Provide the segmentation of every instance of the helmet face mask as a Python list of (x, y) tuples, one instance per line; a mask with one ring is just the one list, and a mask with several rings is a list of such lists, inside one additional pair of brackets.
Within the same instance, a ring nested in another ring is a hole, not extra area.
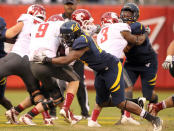
[(67, 21), (69, 22), (65, 22), (60, 28), (60, 37), (61, 41), (63, 44), (69, 46), (67, 47), (72, 47), (73, 43), (82, 33), (80, 26), (77, 22), (73, 21)]
[[(133, 3), (128, 3), (126, 4), (125, 4), (123, 8), (122, 7), (120, 17), (123, 21), (124, 22), (131, 21), (132, 22), (136, 22), (138, 20), (139, 16), (139, 9), (137, 5)], [(131, 13), (131, 17), (130, 15)]]
[(72, 33), (67, 33), (69, 34), (62, 34), (60, 35), (61, 39), (61, 43), (65, 45), (66, 46), (67, 44), (68, 47), (72, 47), (73, 43), (75, 39), (75, 35), (74, 37)]

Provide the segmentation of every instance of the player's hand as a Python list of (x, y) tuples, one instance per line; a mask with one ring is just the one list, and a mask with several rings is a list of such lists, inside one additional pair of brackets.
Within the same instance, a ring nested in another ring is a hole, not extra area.
[(149, 26), (148, 25), (145, 29), (145, 30), (149, 36), (150, 32), (151, 34), (151, 30)]
[(33, 58), (33, 61), (36, 63), (43, 63), (44, 60), (46, 56), (46, 55), (42, 53), (40, 54), (35, 54)]
[(166, 59), (163, 63), (162, 65), (163, 69), (170, 69), (168, 68), (173, 67), (172, 60), (172, 56), (170, 55), (169, 54), (166, 58)]

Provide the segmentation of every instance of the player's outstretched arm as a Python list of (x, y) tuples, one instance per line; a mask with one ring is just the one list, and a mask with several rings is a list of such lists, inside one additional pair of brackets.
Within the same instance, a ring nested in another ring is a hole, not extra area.
[(80, 58), (88, 49), (89, 51), (89, 48), (85, 48), (78, 50), (74, 50), (70, 51), (70, 53), (66, 56), (54, 58), (52, 58), (52, 63), (55, 64), (69, 64), (75, 60)]
[(23, 22), (18, 22), (17, 24), (8, 29), (7, 30), (5, 34), (5, 37), (10, 39), (14, 37), (21, 32), (22, 28), (23, 28), (24, 24)]
[(137, 45), (141, 45), (145, 40), (146, 37), (145, 34), (139, 35), (134, 35), (130, 33), (132, 32), (128, 31), (122, 31), (121, 33), (125, 40), (126, 40), (130, 43)]

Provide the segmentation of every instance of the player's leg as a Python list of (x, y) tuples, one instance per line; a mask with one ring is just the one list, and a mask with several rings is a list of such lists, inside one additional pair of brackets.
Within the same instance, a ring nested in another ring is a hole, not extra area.
[(91, 127), (102, 127), (100, 126), (102, 125), (98, 124), (97, 119), (102, 109), (102, 107), (100, 107), (104, 104), (102, 103), (107, 103), (108, 99), (109, 99), (109, 95), (110, 95), (107, 89), (106, 88), (104, 80), (103, 80), (101, 75), (98, 73), (96, 73), (95, 81), (94, 86), (96, 90), (96, 103), (93, 110), (91, 115), (91, 119), (89, 120), (88, 121), (88, 126)]
[[(122, 67), (120, 63), (119, 61), (117, 65), (117, 66), (111, 70), (113, 71), (106, 75), (110, 75), (110, 81), (113, 80), (114, 80), (114, 74), (117, 74), (115, 82), (114, 81), (112, 85), (111, 82), (108, 81), (107, 83), (108, 83), (107, 87), (109, 87), (111, 93), (112, 99), (112, 103), (118, 107), (118, 108), (127, 110), (128, 111), (132, 113), (142, 117), (151, 122), (154, 126), (154, 130), (158, 129), (161, 130), (162, 128), (162, 120), (161, 122), (160, 118), (152, 116), (138, 105), (130, 101), (124, 99), (124, 84), (122, 72)], [(118, 67), (117, 69), (115, 68), (117, 67)], [(107, 78), (106, 76), (105, 78)]]
[(78, 75), (80, 76), (80, 80), (79, 87), (77, 93), (77, 97), (79, 104), (81, 108), (81, 114), (83, 118), (88, 118), (89, 116), (89, 108), (88, 95), (86, 87), (84, 81), (84, 64), (80, 61), (78, 60), (74, 63), (73, 68)]
[(60, 91), (59, 87), (55, 87), (51, 90), (48, 90), (48, 93), (50, 93), (50, 99), (45, 99), (44, 101), (40, 102), (33, 108), (27, 113), (21, 117), (20, 118), (19, 120), (22, 122), (23, 122), (28, 125), (37, 125), (31, 120), (40, 113), (48, 110), (49, 109), (56, 107), (58, 105), (63, 102), (63, 97)]
[(155, 117), (158, 113), (158, 112), (164, 109), (174, 107), (174, 95), (172, 96), (171, 96), (160, 102), (155, 104), (150, 104), (149, 106), (149, 110), (150, 114), (154, 115)]
[[(123, 68), (123, 76), (125, 83), (125, 98), (128, 99), (132, 99), (133, 97), (133, 86), (136, 81), (138, 77), (138, 73), (136, 73), (133, 69), (135, 68), (130, 68), (130, 65), (129, 64), (125, 64), (125, 68)], [(130, 112), (129, 112), (125, 110), (121, 110), (121, 114), (122, 114), (120, 119), (116, 124), (116, 125), (130, 123), (136, 125), (140, 125), (140, 123), (132, 118)], [(134, 99), (137, 100), (138, 102), (138, 99)]]
[(45, 65), (33, 63), (31, 63), (31, 65), (32, 71), (34, 75), (37, 79), (41, 80), (41, 81), (47, 88), (51, 88), (53, 86), (50, 84), (51, 80), (52, 82), (51, 77), (54, 77), (58, 79), (64, 80), (68, 82), (69, 82), (67, 90), (65, 102), (62, 109), (60, 110), (60, 114), (64, 116), (67, 120), (70, 120), (70, 118), (74, 120), (73, 115), (69, 115), (70, 110), (70, 106), (74, 98), (75, 93), (76, 94), (79, 84), (79, 78), (77, 74), (73, 71), (73, 69), (68, 66), (62, 66), (60, 67), (52, 65)]
[(5, 76), (4, 78), (0, 80), (0, 103), (4, 108), (8, 110), (12, 108), (12, 104), (11, 103), (4, 95), (6, 87), (6, 83), (7, 79)]
[(145, 66), (140, 75), (142, 83), (142, 89), (143, 95), (149, 102), (150, 103), (157, 103), (158, 101), (158, 96), (154, 90), (156, 84), (157, 74), (158, 64), (157, 59), (153, 59), (153, 60), (148, 67), (146, 66)]

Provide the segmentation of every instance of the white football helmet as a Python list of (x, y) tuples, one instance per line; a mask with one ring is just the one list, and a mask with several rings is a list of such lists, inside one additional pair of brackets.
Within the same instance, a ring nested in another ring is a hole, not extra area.
[(119, 18), (118, 17), (117, 13), (113, 12), (106, 12), (102, 15), (101, 20), (101, 25), (104, 26), (108, 24), (111, 24), (120, 22)]
[(27, 12), (27, 14), (29, 14), (33, 16), (38, 17), (44, 20), (46, 19), (46, 10), (45, 9), (42, 5), (36, 4), (29, 6)]
[(92, 33), (95, 28), (96, 30), (96, 27), (93, 22), (94, 20), (91, 15), (89, 11), (84, 9), (78, 9), (73, 12), (71, 17), (73, 18), (71, 19), (79, 23), (83, 31), (87, 32), (87, 33), (91, 34), (91, 31)]
[(47, 21), (64, 21), (64, 19), (61, 15), (57, 14), (50, 16)]

